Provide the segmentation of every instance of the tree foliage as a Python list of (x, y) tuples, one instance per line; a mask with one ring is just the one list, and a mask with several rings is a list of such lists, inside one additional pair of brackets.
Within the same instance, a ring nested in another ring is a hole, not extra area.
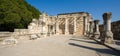
[(38, 18), (40, 14), (40, 12), (35, 8), (29, 4), (24, 0), (0, 0), (0, 31), (13, 31), (15, 27), (16, 28), (27, 28), (28, 24), (31, 22), (32, 18)]

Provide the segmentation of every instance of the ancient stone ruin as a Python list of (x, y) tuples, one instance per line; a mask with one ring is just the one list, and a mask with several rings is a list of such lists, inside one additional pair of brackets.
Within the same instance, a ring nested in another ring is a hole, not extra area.
[[(93, 20), (92, 16), (90, 16), (92, 15), (86, 12), (74, 12), (72, 13), (65, 13), (59, 14), (56, 16), (50, 16), (45, 13), (42, 13), (39, 18), (40, 19), (33, 19), (31, 23), (28, 25), (28, 29), (15, 29), (14, 32), (8, 32), (11, 34), (7, 37), (12, 37), (12, 39), (12, 40), (10, 41), (9, 39), (8, 41), (4, 39), (5, 40), (4, 42), (16, 42), (15, 43), (18, 41), (14, 40), (13, 39), (28, 39), (32, 40), (43, 37), (48, 37), (54, 35), (71, 35), (82, 36), (86, 36), (90, 38), (94, 38), (96, 39), (100, 38), (102, 42), (107, 43), (114, 43), (113, 39), (113, 35), (111, 31), (111, 23), (110, 25), (111, 21), (110, 20), (112, 13), (108, 12), (109, 13), (105, 13), (103, 14), (104, 26), (104, 33), (100, 33), (99, 30), (99, 20)], [(102, 36), (102, 37), (100, 36), (101, 34)], [(7, 34), (2, 34), (5, 35)]]
[(113, 34), (111, 30), (111, 19), (110, 21), (112, 13), (110, 12), (105, 13), (103, 14), (104, 26), (104, 32), (102, 37), (103, 37), (102, 41), (106, 43), (114, 44), (112, 43), (114, 43), (113, 38)]

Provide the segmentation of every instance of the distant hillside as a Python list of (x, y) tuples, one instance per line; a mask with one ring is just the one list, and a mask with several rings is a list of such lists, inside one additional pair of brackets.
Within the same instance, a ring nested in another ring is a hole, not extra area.
[(38, 18), (40, 14), (40, 12), (35, 8), (29, 4), (24, 0), (0, 0), (0, 31), (13, 31), (15, 27), (16, 28), (27, 28), (28, 24), (30, 23), (33, 18)]

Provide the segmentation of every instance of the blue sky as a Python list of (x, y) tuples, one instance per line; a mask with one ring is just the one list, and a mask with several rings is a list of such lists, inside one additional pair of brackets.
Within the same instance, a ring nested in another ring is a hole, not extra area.
[(115, 21), (120, 20), (120, 0), (26, 0), (27, 2), (36, 8), (41, 12), (45, 12), (49, 14), (50, 15), (56, 15), (60, 13), (76, 12), (89, 12), (93, 17), (93, 19), (99, 19), (101, 24), (102, 22), (103, 24), (102, 15), (104, 12), (112, 12), (112, 19), (110, 20)]

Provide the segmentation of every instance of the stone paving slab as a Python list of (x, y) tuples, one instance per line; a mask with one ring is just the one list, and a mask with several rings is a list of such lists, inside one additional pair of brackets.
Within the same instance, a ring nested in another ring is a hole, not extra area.
[(105, 45), (106, 45), (113, 48), (119, 52), (120, 54), (120, 46), (115, 44), (109, 44), (105, 43)]
[(120, 52), (120, 41), (119, 40), (115, 40), (115, 44), (110, 44), (104, 43), (107, 45), (114, 48)]
[(120, 41), (119, 40), (115, 40), (115, 44), (111, 44), (103, 43), (105, 44), (101, 43), (100, 39), (93, 39), (98, 42), (99, 42), (99, 43), (104, 45), (105, 46), (114, 50), (120, 53)]
[(62, 36), (53, 36), (45, 38), (40, 38), (36, 40), (27, 40), (23, 42), (21, 42), (17, 44), (12, 46), (2, 47), (0, 49), (0, 56), (117, 56), (118, 54), (114, 51), (102, 45), (100, 45), (96, 42), (92, 40), (85, 38), (87, 37), (73, 36), (66, 36), (60, 35)]

